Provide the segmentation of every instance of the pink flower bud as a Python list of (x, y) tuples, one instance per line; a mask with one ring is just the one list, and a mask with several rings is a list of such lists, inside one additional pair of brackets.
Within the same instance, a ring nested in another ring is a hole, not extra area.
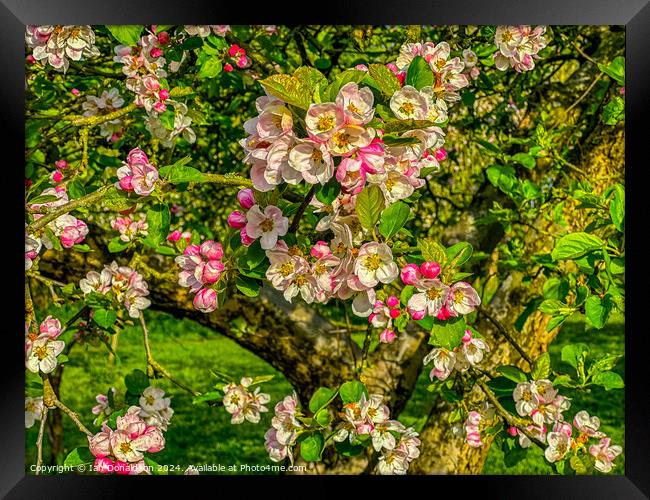
[(183, 254), (185, 255), (194, 256), (198, 256), (200, 253), (200, 247), (197, 245), (189, 245), (184, 249)]
[(387, 63), (385, 66), (389, 69), (396, 75), (399, 71), (398, 67), (393, 63)]
[(445, 160), (447, 156), (447, 152), (443, 148), (439, 148), (435, 150), (435, 156), (436, 160), (441, 161)]
[(132, 191), (133, 189), (132, 180), (132, 176), (124, 176), (123, 178), (119, 180), (119, 185), (121, 189), (128, 191)]
[(419, 269), (422, 274), (427, 278), (432, 279), (436, 278), (439, 274), (441, 269), (440, 270), (440, 265), (436, 262), (425, 262), (420, 265)]
[(153, 108), (157, 113), (163, 113), (167, 108), (167, 106), (161, 101), (156, 101), (158, 102), (154, 103)]
[(217, 294), (213, 289), (209, 288), (203, 288), (198, 292), (194, 298), (193, 303), (194, 307), (198, 310), (205, 313), (209, 313), (213, 311), (217, 308)]
[(170, 40), (169, 33), (165, 31), (163, 31), (157, 35), (158, 42), (162, 45), (166, 45), (169, 41)]
[(76, 96), (77, 96), (81, 93), (80, 92), (77, 88), (72, 88), (71, 91), (72, 94)]
[(318, 259), (329, 255), (332, 253), (327, 242), (323, 241), (318, 241), (312, 248), (310, 251), (311, 256)]
[(112, 142), (116, 142), (120, 139), (121, 135), (120, 133), (113, 133), (110, 138), (111, 143)]
[(389, 307), (396, 307), (398, 306), (400, 302), (398, 298), (396, 296), (392, 295), (388, 297), (386, 301), (386, 305)]
[(509, 427), (507, 431), (510, 436), (514, 437), (518, 435), (518, 430), (516, 427), (512, 426), (510, 427)]
[(150, 52), (150, 56), (153, 58), (157, 58), (161, 56), (162, 56), (163, 52), (160, 48), (156, 47), (153, 47)]
[(400, 276), (404, 284), (409, 285), (414, 285), (420, 280), (421, 276), (420, 270), (416, 264), (408, 264), (402, 268)]
[(37, 61), (33, 55), (31, 54), (29, 55), (28, 55), (26, 59), (29, 64), (35, 64)]
[(53, 172), (52, 176), (52, 180), (55, 182), (61, 182), (63, 179), (63, 175), (60, 171), (56, 170), (58, 171)]
[(96, 458), (94, 465), (94, 470), (99, 473), (106, 474), (112, 473), (114, 470), (114, 462), (108, 458), (104, 457), (100, 458)]
[(401, 312), (399, 309), (391, 309), (389, 315), (390, 313), (391, 318), (395, 319), (400, 316)]
[(68, 167), (68, 164), (66, 160), (57, 160), (55, 163), (55, 165), (57, 169), (64, 169)]
[(214, 283), (218, 281), (225, 267), (223, 263), (217, 260), (211, 260), (203, 266), (201, 277), (202, 284), (210, 284)]
[(368, 71), (368, 67), (366, 65), (362, 64), (359, 64), (355, 66), (355, 69), (362, 71)]
[(446, 320), (450, 318), (451, 314), (449, 310), (448, 310), (446, 306), (443, 306), (441, 310), (437, 315), (436, 318), (440, 320)]
[(472, 335), (471, 330), (467, 329), (464, 334), (461, 340), (462, 340), (463, 343), (467, 343), (471, 341), (472, 337)]
[(142, 150), (138, 148), (133, 148), (127, 156), (127, 162), (129, 165), (138, 164), (149, 164), (148, 156)]
[(625, 95), (625, 87), (621, 87), (619, 90), (619, 92), (621, 95)]
[(55, 187), (55, 191), (58, 192), (66, 192), (66, 188), (65, 184), (60, 184)]
[(234, 68), (230, 63), (225, 63), (223, 67), (223, 70), (226, 72), (231, 72), (235, 69)]
[(181, 234), (179, 230), (174, 230), (167, 238), (168, 241), (172, 242), (176, 242), (180, 240), (181, 236)]
[(241, 68), (243, 68), (247, 66), (248, 60), (246, 56), (242, 56), (238, 58), (236, 62), (238, 67)]
[(166, 89), (164, 88), (160, 90), (158, 95), (161, 100), (167, 100), (169, 97), (169, 91)]
[(424, 318), (426, 314), (426, 310), (417, 311), (408, 309), (408, 311), (413, 319), (416, 320), (420, 320)]
[(227, 222), (229, 226), (236, 229), (240, 229), (246, 226), (247, 220), (246, 215), (238, 211), (232, 211), (228, 217)]
[(390, 329), (384, 329), (379, 336), (380, 342), (385, 343), (390, 343), (395, 339), (396, 335), (394, 331)]
[(236, 56), (241, 49), (238, 45), (234, 44), (232, 45), (231, 45), (228, 52), (231, 57), (232, 57)]
[(241, 242), (244, 246), (248, 246), (252, 244), (255, 240), (255, 239), (250, 237), (246, 232), (246, 228), (245, 227), (240, 230), (240, 234)]
[(245, 209), (249, 209), (255, 204), (255, 200), (254, 195), (252, 189), (248, 188), (244, 188), (239, 191), (237, 195), (237, 198), (239, 202), (241, 207)]
[(223, 256), (223, 249), (221, 244), (212, 240), (208, 240), (203, 243), (200, 248), (200, 253), (208, 259), (211, 260), (220, 260)]

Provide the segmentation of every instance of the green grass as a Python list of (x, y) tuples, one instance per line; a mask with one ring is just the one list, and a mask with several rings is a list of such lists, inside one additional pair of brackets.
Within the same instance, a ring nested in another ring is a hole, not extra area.
[[(274, 403), (293, 390), (282, 375), (256, 356), (240, 347), (233, 341), (189, 320), (178, 320), (164, 313), (146, 312), (154, 356), (178, 378), (196, 390), (204, 392), (212, 389), (217, 381), (209, 372), (213, 368), (235, 377), (275, 374), (275, 378), (261, 387), (272, 396), (268, 411), (259, 424), (230, 425), (230, 415), (221, 407), (211, 407), (204, 403), (193, 406), (191, 396), (164, 379), (156, 379), (153, 384), (162, 388), (171, 396), (175, 413), (166, 435), (166, 449), (150, 456), (159, 463), (179, 467), (181, 473), (188, 465), (217, 464), (236, 465), (238, 474), (240, 464), (272, 464), (264, 448), (264, 434), (269, 427)], [(85, 424), (94, 431), (92, 409), (97, 393), (106, 393), (109, 387), (116, 386), (119, 395), (125, 393), (124, 376), (134, 369), (144, 369), (144, 350), (139, 328), (130, 328), (120, 333), (117, 362), (109, 363), (107, 347), (86, 345), (74, 347), (64, 374), (60, 397), (70, 407), (77, 411)], [(623, 325), (621, 317), (600, 331), (585, 331), (582, 322), (567, 322), (550, 350), (555, 369), (564, 344), (576, 342), (587, 342), (595, 355), (623, 352)], [(575, 396), (570, 415), (583, 408), (601, 418), (603, 430), (617, 443), (623, 444), (624, 403), (622, 390), (607, 392), (596, 389), (590, 394)], [(531, 449), (527, 458), (512, 468), (505, 468), (500, 450), (493, 446), (484, 469), (484, 474), (547, 474), (551, 470), (538, 449)], [(399, 418), (405, 424), (420, 428), (433, 403), (432, 396), (426, 389), (428, 383), (427, 370), (423, 370), (413, 395)], [(85, 438), (68, 418), (64, 418), (65, 447), (66, 453), (78, 446), (87, 446)], [(27, 464), (35, 464), (37, 429), (36, 425), (26, 433), (26, 450)], [(623, 374), (623, 362), (615, 370)], [(620, 464), (617, 472), (624, 472)], [(617, 463), (624, 463), (619, 456)]]

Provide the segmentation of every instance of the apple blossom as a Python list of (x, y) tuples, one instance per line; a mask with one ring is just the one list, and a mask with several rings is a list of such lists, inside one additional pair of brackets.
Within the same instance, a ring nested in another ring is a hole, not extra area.
[[(102, 394), (98, 394), (96, 397), (97, 404), (91, 410), (94, 415), (97, 415), (97, 418), (92, 422), (96, 425), (100, 425), (98, 424), (106, 417), (111, 415), (114, 409), (110, 407), (110, 401), (107, 395)], [(110, 390), (114, 399), (117, 390), (112, 386)]]
[(154, 189), (154, 185), (158, 177), (158, 172), (156, 168), (149, 163), (147, 155), (141, 150), (135, 147), (129, 154), (127, 159), (117, 171), (117, 176), (119, 180), (116, 184), (116, 188), (128, 191), (132, 191), (142, 196), (148, 196)]
[(249, 209), (253, 207), (256, 203), (252, 189), (248, 188), (244, 188), (239, 191), (237, 195), (238, 201), (242, 209)]
[(447, 301), (450, 292), (450, 288), (437, 279), (430, 279), (422, 278), (415, 285), (416, 290), (419, 292), (412, 295), (408, 301), (407, 305), (407, 309), (411, 315), (418, 312), (425, 311), (428, 316), (436, 316), (441, 310), (443, 306)]
[(518, 72), (525, 72), (533, 69), (535, 65), (535, 60), (539, 59), (538, 52), (546, 46), (547, 42), (544, 36), (546, 30), (546, 26), (538, 26), (534, 28), (524, 25), (516, 26), (497, 26), (494, 41), (498, 49), (493, 56), (497, 69), (504, 71), (511, 67)]
[(423, 360), (423, 364), (426, 366), (429, 362), (433, 361), (433, 368), (430, 373), (430, 378), (432, 381), (434, 376), (440, 380), (444, 380), (449, 377), (456, 363), (456, 357), (455, 353), (444, 348), (435, 348), (427, 354)]
[(384, 243), (370, 242), (362, 245), (354, 262), (354, 273), (362, 284), (369, 287), (373, 287), (380, 283), (390, 283), (396, 278), (399, 272), (399, 268), (393, 260), (392, 252), (389, 246)]
[(63, 341), (54, 340), (46, 333), (39, 336), (30, 346), (26, 355), (26, 368), (35, 373), (41, 372), (45, 374), (50, 373), (57, 367), (57, 358), (65, 346)]
[(406, 285), (416, 285), (422, 277), (419, 267), (415, 264), (408, 264), (401, 269), (400, 275), (402, 282)]
[(43, 407), (43, 397), (42, 396), (38, 397), (25, 397), (25, 428), (32, 428), (36, 420), (40, 421), (42, 417)]
[(255, 239), (260, 238), (261, 248), (267, 250), (271, 249), (276, 245), (279, 236), (283, 236), (287, 233), (288, 227), (288, 218), (282, 216), (281, 210), (274, 206), (270, 205), (265, 208), (263, 213), (258, 205), (253, 205), (246, 214), (247, 222), (245, 229), (248, 236)]
[(245, 420), (257, 424), (260, 420), (260, 413), (267, 412), (268, 408), (264, 405), (270, 401), (270, 396), (265, 393), (261, 393), (258, 386), (253, 393), (248, 388), (254, 380), (249, 377), (243, 377), (238, 385), (233, 383), (229, 383), (223, 387), (224, 395), (223, 404), (227, 412), (232, 415), (231, 424), (242, 424)]
[[(162, 389), (150, 386), (144, 390), (139, 400), (140, 408), (139, 416), (144, 420), (148, 427), (156, 427), (162, 431), (166, 431), (173, 415), (174, 411), (171, 407), (171, 397), (164, 397), (165, 393)], [(154, 435), (155, 439), (160, 436)]]
[(591, 417), (587, 411), (581, 410), (574, 415), (573, 425), (582, 433), (590, 437), (603, 438), (605, 434), (597, 430), (600, 426), (600, 419), (595, 416)]
[(446, 305), (449, 312), (454, 317), (460, 314), (466, 315), (474, 311), (481, 304), (481, 300), (475, 289), (469, 284), (460, 280), (450, 287)]
[(217, 302), (217, 294), (213, 289), (209, 288), (203, 288), (196, 294), (193, 300), (193, 304), (196, 309), (204, 313), (209, 313), (215, 311), (218, 305)]
[(621, 446), (617, 445), (610, 446), (610, 438), (605, 437), (600, 440), (599, 445), (591, 445), (589, 448), (589, 454), (595, 458), (594, 467), (599, 471), (605, 473), (610, 472), (613, 466), (612, 461), (623, 452)]
[(550, 462), (555, 462), (564, 458), (570, 449), (572, 441), (570, 436), (563, 432), (548, 432), (547, 439), (548, 445), (544, 452), (545, 458)]
[(44, 60), (57, 70), (67, 71), (69, 67), (69, 60), (78, 61), (99, 56), (100, 52), (95, 45), (95, 34), (90, 25), (47, 25), (41, 26), (27, 25), (26, 30), (25, 41), (28, 47), (33, 48), (33, 57), (39, 61)]

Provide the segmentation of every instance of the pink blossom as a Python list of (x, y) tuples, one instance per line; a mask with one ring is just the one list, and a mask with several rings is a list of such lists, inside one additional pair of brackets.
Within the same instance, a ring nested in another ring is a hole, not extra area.
[(272, 249), (278, 241), (278, 237), (286, 235), (288, 228), (288, 218), (283, 216), (281, 210), (277, 207), (270, 205), (265, 208), (263, 213), (258, 205), (253, 205), (246, 214), (247, 222), (245, 229), (247, 235), (255, 239), (261, 238), (261, 248), (267, 250)]
[(400, 302), (398, 298), (396, 296), (392, 295), (386, 299), (386, 305), (390, 307), (394, 307), (398, 306)]
[(169, 234), (167, 238), (168, 241), (175, 242), (179, 241), (181, 237), (181, 233), (179, 230), (175, 230)]
[(408, 264), (402, 268), (400, 275), (402, 282), (406, 285), (414, 285), (419, 282), (422, 277), (419, 267), (415, 264)]
[(247, 222), (246, 216), (242, 213), (238, 211), (232, 211), (227, 218), (227, 222), (230, 227), (238, 229), (244, 228)]
[(234, 68), (230, 63), (225, 63), (223, 66), (223, 70), (226, 72), (231, 72), (235, 69)]
[(394, 340), (396, 336), (395, 332), (391, 329), (386, 328), (382, 331), (379, 338), (380, 338), (380, 342), (385, 343), (390, 343)]
[(204, 313), (209, 313), (214, 311), (217, 307), (217, 294), (213, 289), (209, 288), (202, 288), (196, 295), (193, 301), (194, 307), (198, 310)]
[(247, 234), (245, 226), (240, 231), (240, 237), (242, 245), (246, 246), (250, 246), (255, 240), (255, 238), (252, 238)]
[(318, 241), (312, 248), (310, 251), (311, 256), (318, 259), (325, 257), (332, 254), (332, 253), (327, 242), (323, 241)]
[(62, 330), (60, 321), (50, 315), (49, 315), (41, 323), (39, 328), (40, 334), (44, 334), (52, 339), (56, 339), (60, 334)]
[(200, 253), (205, 257), (210, 260), (220, 260), (223, 256), (223, 249), (221, 244), (212, 240), (206, 240), (200, 247)]
[(238, 191), (237, 198), (241, 207), (244, 209), (251, 209), (256, 202), (254, 196), (253, 190), (249, 188), (245, 188)]
[(117, 171), (117, 175), (119, 180), (115, 187), (129, 191), (133, 191), (137, 194), (144, 196), (148, 195), (153, 191), (155, 183), (158, 178), (158, 172), (156, 168), (148, 162), (148, 158), (142, 150), (135, 148), (129, 154), (126, 161)]

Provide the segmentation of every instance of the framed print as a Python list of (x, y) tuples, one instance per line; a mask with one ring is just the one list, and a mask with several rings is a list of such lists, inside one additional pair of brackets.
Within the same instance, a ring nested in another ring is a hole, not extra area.
[(19, 305), (9, 309), (2, 465), (2, 493), (11, 498), (87, 495), (111, 497), (134, 488), (192, 488), (191, 481), (300, 482), (303, 489), (326, 482), (429, 481), (478, 494), (489, 488), (501, 498), (647, 498), (649, 493), (645, 340), (640, 293), (625, 294), (628, 285), (642, 282), (642, 205), (643, 133), (647, 108), (649, 7), (642, 1), (558, 4), (404, 3), (372, 7), (328, 5), (319, 20), (257, 12), (258, 19), (244, 19), (229, 5), (161, 2), (155, 14), (138, 3), (5, 2), (2, 10), (3, 116), (8, 164), (24, 164), (24, 175), (13, 168), (10, 193), (18, 193), (25, 220), (6, 210), (13, 242), (25, 238), (24, 271), (9, 251)]

